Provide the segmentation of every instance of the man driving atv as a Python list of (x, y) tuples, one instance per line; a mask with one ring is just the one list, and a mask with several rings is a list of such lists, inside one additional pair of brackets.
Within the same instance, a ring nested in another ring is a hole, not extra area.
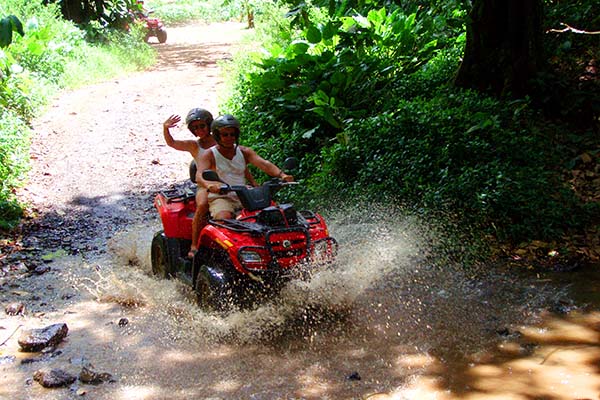
[(198, 164), (196, 181), (209, 192), (208, 199), (210, 214), (216, 219), (227, 219), (234, 218), (235, 212), (243, 207), (235, 193), (220, 194), (221, 183), (202, 179), (202, 172), (208, 169), (215, 170), (221, 179), (229, 185), (246, 185), (245, 172), (249, 163), (253, 165), (272, 177), (278, 177), (287, 182), (293, 181), (293, 176), (286, 174), (278, 167), (269, 161), (262, 158), (252, 149), (238, 144), (240, 133), (240, 123), (231, 115), (226, 114), (218, 117), (212, 122), (211, 127), (212, 135), (218, 144), (201, 155)]
[[(198, 164), (201, 155), (208, 149), (216, 144), (216, 142), (210, 133), (210, 128), (213, 121), (213, 117), (211, 113), (205, 109), (201, 108), (193, 108), (188, 112), (185, 122), (188, 129), (196, 138), (187, 140), (175, 140), (171, 134), (170, 129), (176, 126), (181, 120), (180, 115), (171, 115), (163, 124), (163, 133), (166, 144), (171, 147), (177, 150), (189, 152), (196, 162)], [(192, 242), (190, 251), (187, 256), (192, 258), (197, 250), (197, 245), (199, 234), (203, 226), (207, 223), (208, 205), (208, 199), (206, 191), (202, 190), (197, 190), (196, 195), (196, 210), (194, 214), (192, 225)], [(249, 171), (246, 171), (246, 179), (255, 187), (257, 185)]]

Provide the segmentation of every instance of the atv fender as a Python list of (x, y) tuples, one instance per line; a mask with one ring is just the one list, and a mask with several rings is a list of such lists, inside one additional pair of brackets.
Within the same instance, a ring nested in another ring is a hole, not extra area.
[(222, 259), (226, 259), (238, 272), (246, 273), (246, 271), (238, 260), (237, 253), (237, 247), (234, 246), (229, 236), (225, 232), (214, 226), (209, 224), (204, 227), (200, 235), (200, 245), (209, 248), (212, 243), (216, 243), (222, 248), (217, 251)]
[(166, 248), (168, 256), (168, 262), (170, 266), (170, 271), (174, 272), (178, 270), (180, 266), (179, 267), (182, 251), (182, 244), (180, 239), (174, 238), (166, 238)]

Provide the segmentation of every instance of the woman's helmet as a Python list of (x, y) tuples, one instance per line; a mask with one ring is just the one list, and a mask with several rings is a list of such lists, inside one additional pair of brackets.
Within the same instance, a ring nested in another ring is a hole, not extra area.
[(228, 127), (232, 127), (236, 129), (236, 135), (239, 139), (240, 129), (240, 123), (232, 115), (226, 114), (217, 117), (211, 124), (211, 131), (213, 136), (218, 143), (220, 143), (220, 129)]
[(190, 124), (194, 121), (201, 120), (205, 121), (208, 126), (210, 127), (213, 121), (213, 117), (211, 113), (205, 109), (199, 108), (192, 108), (188, 113), (186, 117), (186, 124), (189, 130)]

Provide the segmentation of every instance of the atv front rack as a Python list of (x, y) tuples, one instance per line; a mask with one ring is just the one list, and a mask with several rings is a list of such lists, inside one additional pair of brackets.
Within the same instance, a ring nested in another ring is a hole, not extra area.
[[(303, 260), (307, 259), (310, 253), (310, 244), (311, 240), (309, 232), (306, 228), (300, 226), (299, 227), (272, 229), (264, 234), (265, 241), (263, 246), (253, 245), (240, 247), (237, 253), (238, 260), (241, 266), (247, 271), (260, 272), (276, 270), (280, 270), (297, 264)], [(248, 253), (248, 251), (260, 256), (260, 261), (252, 262), (244, 258), (243, 254)]]

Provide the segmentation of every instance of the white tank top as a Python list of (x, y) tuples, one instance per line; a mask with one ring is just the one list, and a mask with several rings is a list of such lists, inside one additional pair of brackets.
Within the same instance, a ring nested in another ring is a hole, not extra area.
[[(225, 157), (218, 151), (217, 146), (213, 146), (208, 150), (211, 150), (215, 159), (216, 172), (222, 180), (230, 185), (246, 185), (245, 173), (246, 163), (244, 156), (238, 145), (232, 161)], [(231, 191), (228, 195), (233, 198), (237, 198), (236, 194)], [(210, 193), (209, 198), (218, 197), (224, 197)]]

